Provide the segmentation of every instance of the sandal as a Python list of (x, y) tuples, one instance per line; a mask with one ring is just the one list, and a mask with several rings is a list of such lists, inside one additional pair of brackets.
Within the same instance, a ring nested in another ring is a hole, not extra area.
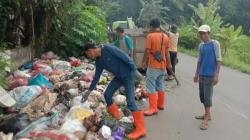
[(174, 80), (175, 79), (172, 75), (167, 78), (164, 80), (169, 81)]
[(202, 122), (201, 127), (200, 125), (200, 130), (207, 130), (209, 126), (208, 127), (208, 123)]
[[(195, 116), (195, 119), (202, 120), (204, 120), (204, 115), (200, 116)], [(211, 118), (207, 119), (210, 121), (211, 121)]]

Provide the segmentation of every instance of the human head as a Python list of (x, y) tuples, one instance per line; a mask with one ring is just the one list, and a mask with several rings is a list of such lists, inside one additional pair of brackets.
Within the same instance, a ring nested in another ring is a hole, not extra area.
[(211, 28), (207, 25), (204, 25), (200, 26), (198, 30), (200, 38), (203, 42), (208, 42), (210, 40), (210, 36)]
[(153, 19), (150, 21), (150, 25), (151, 29), (156, 29), (160, 28), (160, 24), (161, 26), (160, 21), (159, 19)]
[(171, 32), (173, 33), (177, 33), (177, 26), (176, 25), (172, 25), (171, 28)]
[(117, 27), (116, 30), (116, 34), (121, 37), (124, 33), (124, 29), (121, 27)]
[(100, 51), (99, 53), (100, 50), (101, 49), (94, 44), (92, 43), (88, 43), (84, 45), (83, 48), (83, 53), (88, 57), (86, 58), (95, 59), (100, 56)]

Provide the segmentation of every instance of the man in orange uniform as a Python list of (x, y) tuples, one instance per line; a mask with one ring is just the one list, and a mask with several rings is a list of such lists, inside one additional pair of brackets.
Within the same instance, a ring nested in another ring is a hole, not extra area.
[[(169, 37), (165, 34), (161, 32), (160, 27), (160, 21), (157, 19), (152, 19), (150, 23), (151, 31), (148, 35), (147, 38), (145, 51), (144, 56), (142, 63), (142, 68), (146, 68), (147, 66), (147, 77), (146, 86), (148, 94), (149, 102), (149, 107), (144, 113), (145, 116), (150, 116), (158, 113), (158, 109), (163, 110), (164, 110), (164, 100), (165, 96), (164, 89), (164, 80), (166, 73), (166, 67), (170, 68), (171, 70), (171, 63), (169, 53), (170, 41)], [(158, 58), (160, 57), (161, 59)]]

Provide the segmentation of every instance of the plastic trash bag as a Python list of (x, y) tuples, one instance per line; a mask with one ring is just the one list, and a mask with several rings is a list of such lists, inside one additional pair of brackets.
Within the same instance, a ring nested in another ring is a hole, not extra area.
[(104, 125), (103, 125), (99, 131), (105, 139), (107, 139), (111, 137), (111, 130), (108, 126)]
[(93, 115), (93, 111), (90, 109), (86, 108), (86, 106), (84, 106), (78, 105), (80, 106), (75, 106), (71, 108), (69, 112), (67, 114), (65, 118), (65, 122), (67, 120), (77, 120), (82, 121), (86, 118), (87, 118), (92, 115)]
[(80, 66), (81, 65), (81, 61), (76, 59), (77, 60), (74, 60), (70, 61), (71, 66), (76, 67)]
[(61, 130), (66, 131), (72, 133), (79, 131), (82, 132), (86, 133), (87, 131), (85, 127), (83, 126), (81, 121), (74, 119), (76, 120), (73, 120), (69, 119), (65, 121), (61, 127), (60, 131)]
[(52, 83), (47, 80), (40, 72), (38, 75), (30, 80), (29, 81), (29, 85), (33, 85), (44, 86), (50, 89), (53, 87)]
[(112, 137), (116, 140), (123, 140), (123, 138), (125, 135), (125, 129), (123, 127), (119, 127), (116, 131), (112, 132)]
[(20, 114), (19, 114), (3, 122), (0, 126), (0, 131), (1, 131), (7, 134), (9, 133), (13, 133), (15, 134), (17, 133), (29, 125), (32, 122), (29, 119), (28, 114), (24, 113)]
[(27, 79), (31, 77), (32, 76), (26, 73), (29, 71), (24, 71), (16, 70), (14, 73), (14, 77), (19, 78), (26, 78)]
[(56, 60), (52, 60), (52, 65), (55, 70), (61, 70), (65, 71), (66, 70), (70, 70), (71, 68), (71, 64), (69, 62), (65, 61)]
[(29, 125), (16, 134), (16, 139), (22, 138), (26, 138), (31, 136), (30, 133), (30, 132), (34, 131), (32, 132), (39, 131), (43, 131), (47, 129), (48, 129), (48, 125), (50, 125), (51, 124), (53, 119), (58, 116), (58, 113), (54, 113), (54, 114), (48, 117), (43, 117), (39, 119), (38, 120), (33, 122)]
[(33, 61), (30, 61), (26, 63), (19, 67), (19, 69), (32, 69), (33, 67)]
[(32, 132), (30, 133), (32, 140), (79, 140), (77, 136), (73, 134), (66, 131), (56, 130), (52, 130), (48, 131), (42, 131)]
[(24, 107), (34, 99), (39, 96), (42, 91), (42, 89), (38, 86), (21, 86), (23, 87), (18, 87), (10, 91), (9, 93), (13, 99), (14, 98), (16, 101), (16, 107), (19, 109)]
[(4, 90), (6, 89), (3, 89), (0, 85), (0, 107), (11, 107), (15, 105), (16, 103), (16, 101), (8, 94), (10, 93), (6, 93), (8, 92)]
[(51, 110), (51, 109), (56, 101), (57, 97), (57, 94), (55, 93), (50, 93), (46, 94), (43, 94), (34, 100), (25, 107), (21, 109), (21, 112), (28, 113), (30, 117), (30, 118), (34, 118), (36, 121), (36, 119), (41, 117), (50, 112)]
[(118, 105), (125, 106), (127, 104), (126, 100), (126, 96), (122, 95), (118, 95), (114, 97), (114, 102), (118, 104)]
[(28, 80), (25, 78), (14, 78), (10, 79), (8, 83), (9, 83), (9, 89), (11, 90), (17, 87), (23, 86), (27, 86), (28, 84)]
[(90, 109), (90, 103), (87, 101), (83, 103), (81, 102), (82, 96), (77, 96), (75, 97), (74, 97), (71, 103), (71, 107), (76, 106), (82, 106), (83, 108)]
[(50, 51), (48, 52), (47, 52), (43, 54), (42, 53), (41, 59), (45, 60), (52, 59), (53, 59), (57, 57), (54, 53), (55, 52)]
[(14, 138), (13, 133), (5, 134), (2, 132), (0, 132), (0, 140), (13, 140), (13, 136)]

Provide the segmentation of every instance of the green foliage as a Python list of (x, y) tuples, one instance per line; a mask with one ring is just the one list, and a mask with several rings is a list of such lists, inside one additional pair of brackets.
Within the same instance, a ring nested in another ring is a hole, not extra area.
[(197, 32), (194, 26), (190, 25), (186, 23), (183, 23), (179, 28), (180, 37), (179, 40), (179, 44), (184, 47), (188, 49), (193, 49), (197, 47), (198, 46), (199, 38), (198, 40)]
[(81, 1), (75, 1), (65, 5), (59, 9), (58, 15), (56, 17), (54, 21), (54, 26), (55, 30), (53, 31), (54, 36), (49, 43), (50, 49), (52, 49), (59, 54), (65, 57), (70, 56), (81, 56), (81, 48), (84, 43), (90, 42), (98, 44), (105, 43), (107, 38), (106, 31), (106, 23), (105, 14), (101, 10), (101, 9), (95, 6), (91, 6), (87, 5)]
[(6, 74), (5, 69), (10, 66), (9, 61), (6, 57), (6, 53), (5, 55), (4, 51), (3, 47), (4, 49), (7, 45), (6, 43), (0, 42), (0, 86), (5, 86), (6, 84), (5, 76)]
[(186, 50), (195, 47), (189, 47), (196, 45), (200, 42), (197, 37), (197, 28), (203, 24), (207, 24), (211, 26), (212, 32), (212, 38), (219, 41), (223, 50), (223, 55), (224, 59), (223, 64), (224, 64), (233, 68), (237, 68), (245, 72), (250, 72), (250, 58), (249, 54), (250, 52), (250, 48), (248, 44), (250, 43), (250, 37), (246, 36), (242, 34), (243, 31), (241, 26), (236, 28), (232, 25), (227, 24), (223, 24), (221, 17), (218, 13), (219, 8), (216, 0), (209, 0), (206, 5), (198, 4), (198, 6), (189, 5), (194, 11), (194, 15), (191, 19), (191, 25), (187, 23), (182, 24), (179, 31), (181, 35), (180, 40), (180, 44), (182, 47), (181, 51), (185, 52), (192, 55), (197, 53), (197, 49)]

